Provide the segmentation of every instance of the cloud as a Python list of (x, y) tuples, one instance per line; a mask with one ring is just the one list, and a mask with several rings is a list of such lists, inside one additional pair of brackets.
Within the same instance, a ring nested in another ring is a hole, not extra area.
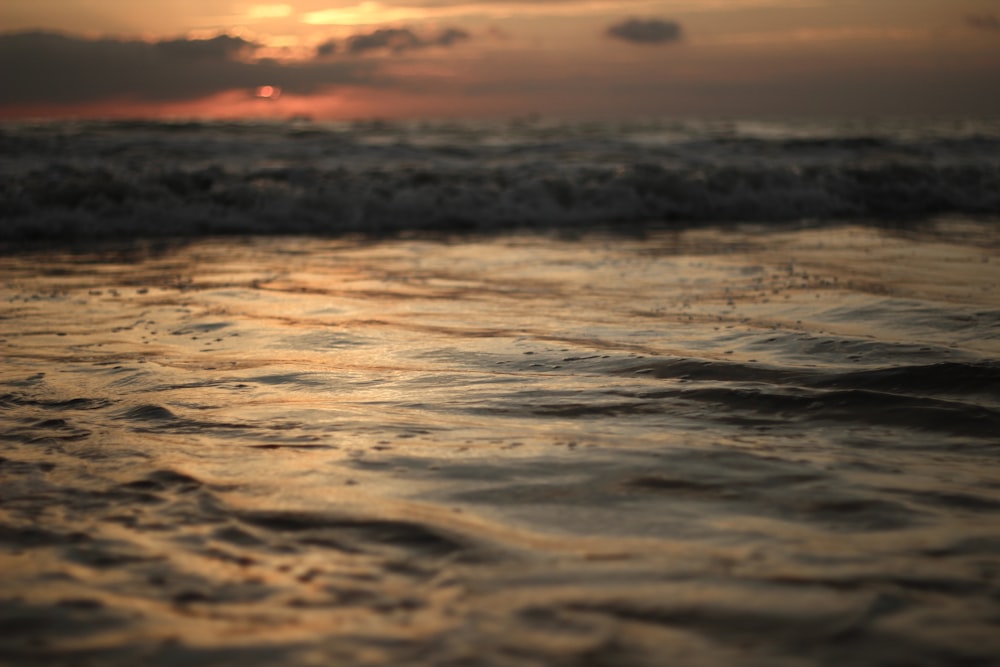
[(209, 60), (218, 61), (233, 60), (242, 54), (250, 55), (259, 45), (240, 38), (227, 35), (221, 35), (208, 39), (184, 39), (166, 40), (154, 43), (153, 47), (169, 58), (187, 58), (199, 60)]
[(642, 19), (632, 18), (609, 27), (605, 33), (610, 37), (635, 44), (665, 44), (679, 41), (682, 37), (682, 28), (677, 22), (654, 19)]
[(387, 49), (397, 52), (420, 47), (421, 40), (410, 29), (388, 28), (376, 30), (368, 34), (353, 35), (347, 39), (347, 49), (349, 53), (356, 54), (374, 50)]
[(456, 28), (448, 28), (439, 34), (434, 45), (439, 46), (450, 46), (458, 42), (466, 40), (470, 38), (469, 32)]
[(329, 40), (320, 44), (316, 48), (316, 58), (327, 58), (337, 53), (338, 47), (336, 40)]
[(376, 30), (370, 33), (354, 35), (348, 38), (346, 45), (348, 53), (356, 55), (370, 51), (387, 50), (395, 53), (438, 46), (443, 47), (448, 47), (470, 38), (469, 32), (456, 28), (449, 28), (434, 36), (426, 37), (421, 37), (408, 28), (385, 28)]
[(0, 34), (0, 62), (19, 63), (17, 67), (0, 67), (0, 88), (3, 104), (68, 104), (118, 99), (152, 102), (170, 102), (192, 100), (229, 90), (252, 89), (265, 84), (279, 86), (287, 93), (306, 94), (337, 86), (374, 84), (379, 78), (376, 63), (361, 61), (283, 63), (269, 59), (250, 61), (257, 45), (237, 37), (223, 36), (207, 39), (177, 39), (155, 42), (115, 39), (92, 39), (56, 33), (25, 32)]
[(1000, 32), (1000, 18), (993, 14), (974, 14), (965, 16), (966, 24), (973, 28), (983, 30)]

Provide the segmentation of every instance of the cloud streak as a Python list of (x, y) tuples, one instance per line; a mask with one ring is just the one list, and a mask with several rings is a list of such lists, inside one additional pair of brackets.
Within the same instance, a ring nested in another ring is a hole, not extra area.
[(654, 8), (658, 11), (711, 13), (751, 9), (780, 9), (824, 6), (830, 0), (384, 0), (348, 0), (334, 1), (328, 0), (320, 4), (323, 8), (303, 12), (304, 23), (316, 25), (370, 25), (396, 22), (467, 17), (507, 18), (512, 16), (525, 17), (544, 17), (597, 15), (601, 14), (642, 13)]
[(430, 20), (452, 20), (457, 18), (480, 17), (499, 19), (515, 16), (526, 17), (576, 16), (618, 12), (631, 7), (638, 11), (650, 4), (650, 0), (552, 0), (543, 1), (525, 0), (487, 1), (460, 0), (441, 2), (418, 2), (414, 3), (365, 1), (357, 3), (342, 3), (338, 6), (304, 13), (302, 19), (304, 23), (314, 25), (348, 25), (355, 26)]
[(189, 59), (207, 61), (218, 61), (235, 60), (241, 55), (251, 55), (260, 45), (240, 38), (227, 35), (220, 35), (209, 39), (181, 39), (165, 40), (154, 43), (153, 47), (167, 59)]
[(610, 26), (606, 31), (606, 35), (612, 38), (634, 44), (643, 45), (659, 45), (677, 42), (682, 39), (683, 32), (681, 26), (676, 22), (657, 19), (641, 19), (633, 18)]
[(394, 53), (436, 47), (448, 47), (470, 38), (469, 32), (455, 28), (449, 28), (436, 35), (428, 37), (421, 37), (410, 29), (402, 28), (385, 28), (376, 30), (367, 34), (360, 34), (349, 37), (346, 43), (347, 52), (353, 55), (357, 55), (371, 51), (387, 50)]
[(971, 27), (980, 30), (1000, 32), (1000, 18), (993, 14), (972, 14), (965, 17), (966, 24)]
[(328, 58), (337, 54), (339, 50), (339, 46), (336, 40), (331, 39), (320, 44), (316, 48), (316, 57), (320, 59)]

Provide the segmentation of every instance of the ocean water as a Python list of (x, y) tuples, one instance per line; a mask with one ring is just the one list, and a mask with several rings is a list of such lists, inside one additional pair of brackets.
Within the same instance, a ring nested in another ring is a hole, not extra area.
[(993, 665), (1000, 656), (1000, 121), (678, 122), (568, 125), (528, 119), (497, 124), (83, 123), (6, 125), (0, 134), (0, 661), (10, 665)]
[(719, 222), (795, 222), (803, 220), (911, 220), (947, 214), (1000, 216), (1000, 118), (954, 120), (786, 121), (657, 121), (625, 123), (563, 123), (534, 119), (496, 123), (314, 123), (94, 122), (0, 125), (0, 239), (261, 233), (378, 233), (441, 228), (485, 232), (514, 228), (578, 227), (607, 224), (665, 222), (678, 226)]

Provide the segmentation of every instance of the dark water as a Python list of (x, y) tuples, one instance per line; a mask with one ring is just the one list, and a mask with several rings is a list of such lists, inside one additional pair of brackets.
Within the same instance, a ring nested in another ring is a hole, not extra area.
[(851, 225), (780, 231), (745, 228), (566, 238), (544, 235), (423, 239), (209, 238), (178, 243), (121, 243), (71, 251), (22, 248), (0, 256), (0, 573), (0, 663), (14, 665), (988, 665), (1000, 660), (1000, 241), (995, 224), (950, 220), (899, 231)]
[(546, 120), (464, 123), (155, 122), (151, 121), (0, 123), (0, 240), (135, 237), (219, 234), (330, 234), (440, 229), (491, 232), (507, 229), (567, 227), (577, 229), (610, 223), (670, 222), (677, 225), (747, 222), (921, 220), (935, 216), (1000, 216), (1000, 119), (990, 117), (937, 119), (729, 120), (652, 120), (644, 122), (564, 123)]

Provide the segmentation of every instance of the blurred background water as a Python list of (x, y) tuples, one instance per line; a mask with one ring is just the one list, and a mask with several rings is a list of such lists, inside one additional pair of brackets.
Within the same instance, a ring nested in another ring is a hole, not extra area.
[(744, 120), (563, 123), (537, 117), (501, 122), (432, 123), (367, 121), (353, 123), (89, 121), (3, 124), (0, 128), (0, 239), (180, 235), (184, 234), (392, 232), (443, 228), (476, 231), (658, 222), (679, 226), (724, 222), (796, 222), (802, 220), (918, 220), (949, 214), (980, 217), (1000, 215), (1000, 120), (988, 119)]

